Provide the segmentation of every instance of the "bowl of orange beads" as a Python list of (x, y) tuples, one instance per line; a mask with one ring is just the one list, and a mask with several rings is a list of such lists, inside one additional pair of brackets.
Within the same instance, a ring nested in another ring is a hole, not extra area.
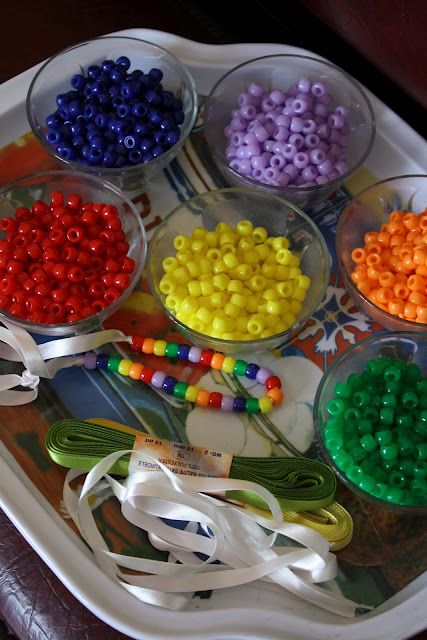
[(330, 275), (330, 258), (323, 236), (313, 221), (300, 209), (283, 199), (257, 190), (236, 187), (207, 192), (184, 202), (174, 209), (157, 228), (149, 244), (147, 259), (147, 277), (154, 296), (177, 327), (193, 344), (229, 354), (259, 351), (278, 347), (288, 342), (304, 325), (322, 301)]
[(387, 179), (376, 183), (355, 196), (342, 212), (336, 230), (336, 246), (338, 258), (347, 289), (364, 313), (376, 322), (391, 331), (408, 331), (425, 332), (427, 328), (427, 175), (405, 175)]

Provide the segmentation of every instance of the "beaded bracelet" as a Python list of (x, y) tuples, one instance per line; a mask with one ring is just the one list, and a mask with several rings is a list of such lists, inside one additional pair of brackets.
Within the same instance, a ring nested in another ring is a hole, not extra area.
[(261, 398), (224, 395), (218, 392), (213, 392), (188, 384), (151, 367), (128, 359), (101, 353), (86, 352), (83, 359), (83, 365), (87, 370), (102, 369), (128, 376), (162, 390), (168, 394), (195, 404), (199, 407), (218, 409), (228, 412), (267, 413), (282, 402), (281, 380), (268, 369), (209, 349), (203, 349), (193, 346), (138, 336), (131, 336), (131, 348), (135, 351), (142, 351), (145, 355), (165, 356), (169, 358), (204, 365), (223, 372), (245, 377), (265, 386), (268, 394)]

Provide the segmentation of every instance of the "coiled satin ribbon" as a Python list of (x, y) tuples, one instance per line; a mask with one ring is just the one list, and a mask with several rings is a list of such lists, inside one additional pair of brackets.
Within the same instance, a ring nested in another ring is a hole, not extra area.
[[(331, 543), (334, 550), (344, 547), (350, 542), (352, 534), (352, 519), (342, 506), (333, 502), (336, 486), (335, 476), (327, 465), (307, 458), (255, 458), (233, 456), (229, 477), (244, 480), (261, 485), (273, 494), (279, 503), (285, 520), (306, 525), (324, 535)], [(56, 463), (66, 467), (89, 471), (106, 456), (119, 450), (133, 449), (135, 438), (140, 432), (115, 422), (94, 418), (90, 423), (73, 420), (61, 420), (51, 426), (46, 437), (46, 446), (50, 456)], [(265, 516), (266, 503), (256, 494), (230, 490), (226, 495), (258, 509), (258, 514)], [(111, 473), (126, 477), (128, 473), (129, 454), (120, 458), (111, 469)]]
[[(71, 490), (70, 483), (81, 475), (81, 471), (72, 469), (68, 472), (64, 488), (64, 503), (81, 534), (93, 551), (100, 566), (109, 576), (142, 601), (177, 610), (184, 609), (194, 591), (233, 587), (256, 580), (272, 582), (311, 603), (342, 616), (353, 617), (359, 605), (314, 583), (332, 580), (337, 573), (336, 558), (329, 551), (329, 544), (323, 537), (306, 527), (284, 523), (279, 503), (272, 494), (259, 485), (244, 480), (197, 477), (178, 476), (150, 456), (146, 456), (147, 461), (159, 463), (160, 471), (133, 471), (122, 484), (107, 474), (130, 451), (126, 449), (110, 454), (95, 465), (87, 475), (79, 496)], [(165, 562), (111, 553), (95, 524), (90, 505), (95, 495), (103, 492), (109, 487), (121, 503), (122, 514), (131, 522), (146, 531), (153, 546), (169, 552), (169, 561)], [(256, 493), (268, 506), (272, 516), (268, 519), (217, 499), (213, 495), (235, 490)], [(279, 533), (297, 542), (298, 546), (276, 547), (275, 542)], [(169, 525), (167, 520), (190, 521), (184, 530)], [(195, 553), (203, 554), (207, 559), (201, 560)], [(123, 572), (122, 568), (131, 569), (132, 573)]]

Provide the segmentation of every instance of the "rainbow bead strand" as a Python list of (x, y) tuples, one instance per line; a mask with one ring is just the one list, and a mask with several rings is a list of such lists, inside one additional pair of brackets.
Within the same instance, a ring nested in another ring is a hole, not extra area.
[(131, 346), (134, 351), (140, 351), (147, 355), (165, 356), (172, 359), (188, 361), (194, 364), (201, 364), (224, 372), (253, 380), (265, 386), (266, 395), (261, 398), (225, 395), (218, 392), (212, 392), (194, 385), (190, 385), (151, 367), (128, 359), (101, 353), (88, 352), (84, 355), (83, 366), (87, 369), (92, 370), (97, 368), (115, 372), (147, 384), (177, 398), (193, 403), (197, 406), (222, 410), (228, 412), (267, 413), (282, 402), (281, 380), (266, 368), (207, 349), (203, 349), (193, 346), (138, 336), (131, 336)]

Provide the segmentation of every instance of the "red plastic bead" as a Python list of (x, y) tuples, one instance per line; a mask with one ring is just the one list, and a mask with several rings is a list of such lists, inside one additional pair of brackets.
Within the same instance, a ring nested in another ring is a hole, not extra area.
[(101, 212), (106, 205), (104, 204), (106, 203), (96, 202), (98, 203), (93, 203), (92, 206), (93, 210), (97, 212), (98, 214), (101, 213)]
[(60, 303), (56, 302), (52, 302), (48, 307), (48, 315), (53, 317), (55, 322), (59, 322), (64, 319), (66, 313), (64, 305)]
[(85, 268), (89, 266), (91, 257), (89, 254), (83, 251), (80, 251), (77, 259), (77, 263), (83, 268)]
[(43, 255), (43, 252), (41, 248), (35, 243), (33, 242), (26, 246), (26, 251), (28, 255), (32, 260), (36, 261), (41, 259)]
[(41, 282), (37, 284), (36, 285), (33, 291), (34, 294), (40, 296), (46, 297), (50, 296), (51, 290), (51, 286), (49, 283), (45, 282)]
[(150, 384), (155, 371), (154, 369), (148, 366), (144, 366), (144, 367), (140, 375), (140, 380), (145, 383)]
[(97, 270), (98, 271), (102, 268), (103, 264), (103, 261), (101, 257), (99, 256), (92, 256), (90, 260), (90, 267)]
[(38, 324), (46, 324), (47, 314), (42, 311), (43, 310), (38, 310), (31, 313), (30, 316), (27, 316), (27, 319), (33, 323)]
[(23, 235), (17, 235), (12, 244), (13, 249), (21, 249), (27, 246), (30, 242), (29, 235), (25, 235), (21, 234)]
[(116, 259), (118, 256), (119, 255), (117, 249), (113, 246), (108, 246), (106, 250), (106, 257), (109, 258)]
[(25, 290), (27, 295), (28, 295), (29, 292), (33, 290), (36, 285), (35, 281), (27, 275), (26, 279), (21, 282), (21, 287)]
[(89, 227), (91, 227), (96, 224), (98, 219), (98, 215), (95, 211), (91, 210), (86, 210), (82, 215), (80, 219), (81, 223)]
[[(32, 271), (31, 274), (32, 279), (36, 281), (38, 283), (45, 282), (49, 280), (49, 276), (44, 269), (40, 268), (39, 265), (35, 264), (37, 268)], [(32, 266), (34, 265), (30, 265), (30, 269)]]
[(29, 235), (29, 239), (31, 243), (40, 244), (46, 236), (46, 234), (43, 230), (39, 229), (33, 229), (30, 233)]
[(68, 268), (67, 272), (67, 276), (70, 281), (74, 283), (79, 282), (83, 279), (84, 275), (84, 271), (83, 270), (80, 266), (76, 265), (73, 265)]
[(82, 307), (81, 300), (78, 296), (74, 296), (70, 295), (64, 304), (65, 310), (69, 313), (71, 312), (74, 313), (76, 312)]
[(204, 365), (209, 367), (211, 363), (213, 355), (214, 355), (214, 351), (208, 349), (206, 350), (202, 350), (200, 358), (200, 364)]
[(73, 243), (79, 243), (83, 240), (85, 236), (85, 232), (82, 226), (74, 226), (69, 228), (68, 227), (67, 233), (66, 235), (68, 240)]
[(123, 290), (127, 289), (130, 285), (131, 280), (128, 274), (123, 273), (119, 273), (115, 275), (114, 280), (114, 284), (118, 289)]
[(69, 290), (71, 295), (75, 296), (79, 296), (80, 298), (85, 299), (86, 291), (86, 290), (85, 286), (81, 283), (74, 283), (70, 285)]
[(101, 282), (97, 280), (91, 283), (90, 284), (88, 288), (88, 293), (91, 298), (97, 299), (103, 297), (105, 289), (105, 288)]
[(55, 302), (62, 303), (66, 301), (69, 295), (68, 289), (66, 288), (57, 288), (52, 290), (51, 296), (53, 301)]
[(7, 274), (0, 282), (0, 289), (3, 293), (7, 295), (11, 295), (16, 291), (17, 287), (17, 283), (16, 278), (11, 274)]
[(62, 253), (62, 256), (65, 262), (70, 263), (76, 263), (78, 259), (79, 253), (78, 249), (76, 247), (70, 246), (65, 246)]
[(39, 216), (46, 213), (48, 211), (48, 207), (46, 203), (41, 200), (37, 200), (33, 202), (32, 207), (31, 209), (33, 214)]
[(116, 234), (113, 230), (109, 229), (104, 229), (100, 232), (99, 236), (99, 240), (100, 238), (106, 245), (110, 246), (114, 243), (116, 242)]
[(116, 241), (124, 241), (126, 237), (125, 233), (123, 229), (121, 229), (116, 231), (115, 230)]
[(142, 345), (145, 337), (136, 335), (131, 337), (131, 349), (135, 351), (142, 351)]
[(82, 199), (80, 195), (76, 194), (70, 194), (67, 199), (67, 206), (71, 208), (76, 210), (80, 209), (82, 203)]
[(18, 302), (13, 302), (10, 306), (8, 310), (10, 314), (16, 317), (25, 318), (26, 316), (26, 308), (24, 304), (16, 303)]
[(63, 206), (64, 204), (64, 200), (63, 193), (60, 191), (54, 191), (51, 193), (50, 200), (51, 206)]
[(269, 390), (275, 388), (281, 388), (281, 381), (279, 377), (275, 376), (271, 376), (266, 380), (265, 385), (266, 389)]
[(5, 240), (0, 240), (0, 253), (9, 255), (11, 252), (11, 247), (10, 243)]
[(52, 229), (49, 234), (48, 237), (55, 246), (61, 246), (65, 244), (67, 238), (65, 232), (61, 229)]
[(44, 250), (43, 255), (43, 260), (46, 262), (52, 262), (57, 263), (60, 259), (60, 255), (58, 251), (55, 247), (48, 247)]
[(15, 217), (17, 221), (25, 221), (30, 219), (31, 218), (31, 214), (30, 210), (26, 207), (18, 207), (15, 211)]
[(84, 305), (80, 310), (80, 314), (82, 318), (84, 318), (92, 316), (94, 313), (94, 311), (92, 307), (88, 305)]
[(27, 254), (26, 249), (25, 249), (21, 247), (15, 247), (12, 252), (12, 259), (20, 261), (24, 263), (27, 261)]
[(23, 272), (24, 270), (24, 263), (18, 260), (9, 260), (6, 266), (6, 268), (7, 272), (13, 274), (13, 275), (17, 275)]
[(88, 238), (93, 239), (99, 239), (99, 235), (103, 228), (100, 224), (96, 224), (88, 228), (87, 233)]
[(116, 206), (114, 205), (106, 205), (102, 208), (101, 212), (101, 216), (105, 219), (117, 218), (118, 216), (118, 210)]
[(27, 309), (31, 314), (37, 311), (42, 311), (44, 306), (44, 299), (42, 296), (32, 295), (34, 296), (29, 296), (26, 302), (26, 307)]
[(129, 249), (129, 245), (127, 242), (123, 241), (119, 242), (117, 242), (116, 247), (120, 255), (125, 255), (128, 253)]
[(109, 305), (104, 301), (106, 300), (98, 299), (96, 300), (94, 300), (91, 305), (94, 310), (95, 313), (98, 313), (106, 308)]
[(25, 235), (27, 235), (32, 231), (33, 227), (32, 223), (29, 221), (22, 221), (18, 226), (18, 230), (17, 228), (18, 233)]
[(103, 273), (101, 277), (101, 281), (107, 288), (115, 286), (114, 285), (114, 279), (116, 274), (112, 273)]
[(76, 220), (74, 216), (66, 211), (66, 212), (61, 215), (59, 219), (64, 228), (67, 229), (72, 228), (75, 224)]
[(67, 279), (67, 274), (68, 268), (66, 264), (61, 262), (56, 264), (55, 264), (52, 271), (52, 275), (57, 279), (63, 281)]
[(93, 269), (88, 269), (84, 271), (84, 273), (83, 280), (85, 284), (89, 284), (96, 281), (97, 280), (99, 276), (97, 271)]
[(209, 398), (208, 403), (208, 407), (210, 408), (217, 409), (221, 408), (221, 403), (223, 395), (224, 394), (222, 394), (218, 392), (211, 392)]
[(28, 293), (25, 290), (21, 289), (17, 289), (12, 295), (12, 301), (21, 304), (26, 304), (26, 301), (28, 297)]
[(17, 223), (15, 219), (10, 217), (5, 217), (0, 220), (0, 229), (5, 232), (8, 233), (15, 231), (17, 228)]
[(89, 243), (88, 248), (91, 253), (97, 256), (101, 256), (105, 251), (105, 245), (103, 241), (96, 238), (89, 240)]
[(115, 231), (119, 231), (122, 227), (120, 219), (112, 217), (113, 218), (108, 218), (106, 221), (106, 228)]
[(107, 289), (106, 290), (103, 297), (107, 304), (111, 304), (116, 300), (122, 295), (121, 291), (114, 287), (111, 287)]
[(10, 306), (11, 302), (11, 300), (9, 296), (8, 296), (4, 293), (0, 291), (0, 308), (5, 309), (6, 309)]

